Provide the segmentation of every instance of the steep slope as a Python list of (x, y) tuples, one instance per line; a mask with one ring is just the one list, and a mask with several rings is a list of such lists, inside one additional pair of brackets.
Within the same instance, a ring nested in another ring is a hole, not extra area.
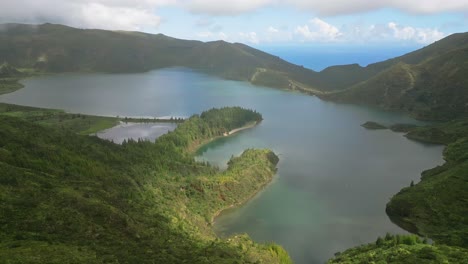
[(468, 195), (466, 191), (468, 187), (468, 119), (462, 119), (426, 127), (412, 129), (407, 135), (408, 138), (426, 142), (449, 144), (444, 152), (445, 164), (426, 171), (422, 173), (421, 181), (413, 186), (405, 188), (395, 195), (387, 205), (386, 211), (393, 221), (402, 227), (410, 231), (430, 238), (439, 243), (464, 247), (468, 249)]
[(425, 48), (381, 64), (390, 66), (374, 76), (344, 90), (321, 96), (325, 99), (341, 102), (364, 104), (377, 106), (388, 109), (408, 112), (420, 119), (447, 120), (468, 114), (468, 79), (466, 74), (468, 70), (468, 32), (449, 37)]

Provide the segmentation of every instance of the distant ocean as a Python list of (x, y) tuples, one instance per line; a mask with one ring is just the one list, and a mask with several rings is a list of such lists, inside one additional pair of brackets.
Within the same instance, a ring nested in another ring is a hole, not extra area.
[(358, 63), (362, 66), (396, 57), (421, 48), (416, 46), (392, 47), (356, 47), (335, 46), (325, 47), (312, 47), (298, 46), (294, 47), (278, 46), (261, 46), (256, 48), (274, 55), (278, 56), (283, 59), (290, 62), (316, 71), (320, 71), (330, 66)]

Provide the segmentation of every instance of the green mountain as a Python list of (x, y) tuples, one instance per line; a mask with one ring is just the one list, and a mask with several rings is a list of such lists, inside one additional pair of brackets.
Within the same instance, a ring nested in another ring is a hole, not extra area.
[[(441, 120), (446, 120), (457, 117), (468, 115), (468, 78), (466, 74), (468, 70), (468, 33), (461, 33), (449, 36), (424, 48), (399, 57), (362, 68), (346, 66), (340, 66), (334, 69), (337, 78), (343, 78), (349, 81), (350, 86), (336, 92), (320, 95), (324, 99), (342, 102), (363, 104), (381, 107), (387, 109), (408, 112), (420, 119)], [(361, 81), (351, 84), (360, 78)], [(353, 75), (353, 80), (347, 75)]]
[(421, 49), (396, 58), (362, 67), (356, 64), (329, 67), (320, 72), (316, 72), (240, 43), (229, 43), (222, 41), (205, 42), (176, 39), (160, 34), (149, 34), (138, 32), (79, 29), (55, 24), (32, 25), (18, 24), (5, 24), (0, 26), (0, 61), (5, 61), (18, 68), (27, 68), (47, 72), (137, 72), (166, 67), (187, 67), (228, 79), (247, 81), (260, 85), (295, 90), (317, 95), (324, 99), (340, 102), (364, 104), (395, 110), (408, 112), (421, 119), (444, 120), (468, 114), (468, 79), (465, 75), (468, 70), (468, 33), (454, 34)]
[[(239, 43), (232, 44), (222, 41), (205, 42), (176, 39), (160, 34), (155, 35), (138, 32), (95, 30), (87, 30), (52, 24), (35, 25), (15, 24), (5, 24), (0, 26), (0, 61), (6, 61), (18, 68), (31, 68), (48, 72), (86, 71), (109, 72), (139, 72), (158, 68), (179, 66), (187, 67), (229, 79), (248, 81), (259, 84), (270, 84), (275, 87), (287, 88), (292, 80), (298, 83), (306, 83), (311, 81), (310, 76), (314, 76), (315, 72), (287, 62), (279, 58)], [(271, 82), (268, 78), (274, 74), (277, 81)]]

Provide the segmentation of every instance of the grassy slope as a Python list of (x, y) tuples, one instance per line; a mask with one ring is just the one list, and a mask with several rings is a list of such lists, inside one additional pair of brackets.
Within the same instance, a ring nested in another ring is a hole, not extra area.
[[(221, 173), (213, 168), (194, 161), (192, 155), (184, 150), (191, 141), (229, 129), (229, 125), (246, 118), (257, 118), (258, 114), (240, 109), (225, 108), (216, 114), (224, 117), (232, 117), (231, 121), (219, 122), (213, 119), (195, 116), (182, 124), (174, 131), (160, 138), (156, 143), (142, 142), (130, 142), (121, 146), (94, 137), (80, 136), (69, 130), (51, 126), (45, 127), (23, 119), (1, 115), (0, 120), (0, 190), (0, 253), (2, 260), (11, 263), (187, 263), (289, 263), (289, 258), (282, 248), (275, 245), (257, 245), (245, 236), (237, 236), (228, 241), (216, 239), (209, 226), (213, 212), (245, 199), (269, 180), (275, 172), (276, 156), (268, 150), (249, 150), (231, 161), (228, 171)], [(202, 133), (200, 129), (211, 129)]]

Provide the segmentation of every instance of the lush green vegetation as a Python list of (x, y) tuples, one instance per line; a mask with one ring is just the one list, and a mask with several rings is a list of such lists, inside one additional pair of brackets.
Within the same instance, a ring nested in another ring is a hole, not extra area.
[(361, 125), (361, 126), (365, 128), (370, 130), (387, 129), (387, 127), (376, 122), (370, 121), (368, 121)]
[(361, 69), (354, 67), (345, 73), (335, 71), (337, 79), (344, 78), (352, 72), (361, 80), (345, 87), (340, 92), (318, 95), (330, 100), (371, 105), (389, 109), (407, 112), (420, 119), (439, 120), (447, 120), (468, 115), (468, 107), (466, 103), (468, 99), (468, 79), (465, 74), (468, 70), (468, 33), (453, 34), (424, 48), (397, 58), (370, 65)]
[[(421, 119), (431, 119), (446, 120), (468, 114), (466, 103), (468, 96), (465, 88), (468, 84), (465, 74), (468, 70), (466, 62), (468, 53), (468, 33), (454, 34), (421, 49), (396, 58), (362, 67), (356, 64), (329, 67), (321, 72), (317, 72), (286, 62), (280, 58), (239, 43), (229, 43), (222, 41), (206, 42), (183, 40), (168, 37), (161, 34), (156, 35), (134, 32), (78, 29), (60, 25), (47, 24), (41, 25), (4, 24), (0, 33), (0, 61), (8, 62), (16, 67), (33, 69), (44, 72), (137, 72), (166, 67), (182, 66), (187, 67), (229, 79), (247, 81), (260, 85), (301, 91), (308, 94), (314, 94), (328, 100), (365, 104), (394, 110), (405, 111)], [(7, 92), (18, 88), (13, 84), (0, 81), (0, 90)]]
[(431, 263), (435, 264), (442, 263), (467, 263), (468, 257), (468, 250), (462, 248), (445, 246), (436, 244), (428, 244), (426, 240), (422, 240), (418, 237), (414, 235), (392, 235), (388, 234), (383, 238), (379, 237), (376, 242), (350, 249), (342, 253), (336, 253), (334, 258), (328, 261), (328, 263), (344, 263), (348, 264), (359, 263), (387, 263), (398, 264)]
[(39, 121), (31, 122), (35, 115), (26, 111), (21, 118), (17, 106), (1, 106), (16, 108), (17, 115), (0, 114), (0, 244), (0, 253), (3, 262), (10, 263), (290, 263), (289, 257), (283, 249), (275, 245), (258, 245), (244, 235), (224, 240), (217, 239), (210, 227), (212, 218), (218, 211), (247, 199), (272, 179), (278, 159), (270, 150), (249, 150), (229, 162), (229, 168), (223, 172), (206, 164), (196, 162), (188, 148), (195, 141), (201, 141), (240, 125), (258, 121), (262, 117), (257, 113), (239, 108), (214, 109), (189, 119), (172, 132), (160, 137), (155, 143), (130, 141), (120, 146), (94, 137), (77, 135), (72, 129), (63, 129), (58, 121), (45, 126)]
[(247, 111), (239, 107), (226, 107), (221, 109), (214, 109), (204, 112), (200, 115), (194, 115), (185, 122), (179, 125), (177, 130), (171, 132), (164, 136), (164, 138), (171, 138), (170, 142), (174, 144), (176, 147), (193, 151), (201, 145), (218, 137), (227, 135), (230, 131), (252, 123), (260, 122), (262, 119), (262, 115), (254, 111)]
[(26, 121), (50, 127), (59, 128), (63, 130), (70, 130), (70, 131), (85, 135), (93, 134), (97, 132), (114, 126), (118, 124), (119, 120), (124, 121), (126, 120), (112, 117), (105, 117), (67, 113), (61, 110), (50, 109), (46, 109), (31, 107), (0, 103), (0, 116), (7, 116), (19, 118)]
[(390, 126), (392, 130), (400, 132), (407, 132), (406, 137), (423, 142), (443, 144), (448, 145), (444, 152), (446, 163), (441, 166), (423, 172), (421, 181), (415, 185), (412, 181), (409, 187), (403, 189), (391, 199), (387, 206), (386, 211), (392, 221), (410, 232), (429, 238), (434, 242), (430, 245), (416, 236), (394, 236), (389, 234), (384, 238), (380, 238), (374, 243), (353, 248), (337, 254), (329, 263), (468, 263), (468, 195), (466, 191), (468, 187), (468, 119), (457, 119), (452, 121), (423, 127), (418, 127), (413, 125), (401, 124)]
[(468, 122), (465, 118), (441, 124), (413, 129), (406, 135), (409, 138), (427, 142), (449, 144), (444, 152), (445, 164), (423, 172), (421, 180), (418, 184), (405, 188), (395, 195), (388, 204), (386, 211), (393, 221), (408, 230), (429, 237), (439, 243), (468, 247), (468, 195), (466, 191), (468, 187)]
[[(160, 34), (155, 35), (136, 32), (96, 30), (85, 30), (59, 25), (48, 24), (40, 25), (4, 24), (0, 33), (0, 61), (6, 61), (16, 67), (31, 68), (45, 72), (140, 72), (158, 68), (179, 66), (187, 67), (229, 79), (247, 81), (251, 81), (259, 69), (267, 69), (272, 72), (282, 74), (281, 88), (288, 88), (289, 79), (304, 83), (309, 83), (315, 78), (316, 72), (287, 62), (281, 59), (239, 43), (229, 43), (222, 41), (205, 42), (176, 39)], [(273, 83), (274, 87), (278, 87), (279, 83)], [(264, 77), (257, 80), (266, 80)]]
[(0, 95), (3, 94), (12, 92), (17, 90), (23, 87), (23, 85), (18, 82), (20, 77), (23, 77), (24, 75), (13, 67), (11, 67), (8, 63), (4, 63), (0, 65)]

